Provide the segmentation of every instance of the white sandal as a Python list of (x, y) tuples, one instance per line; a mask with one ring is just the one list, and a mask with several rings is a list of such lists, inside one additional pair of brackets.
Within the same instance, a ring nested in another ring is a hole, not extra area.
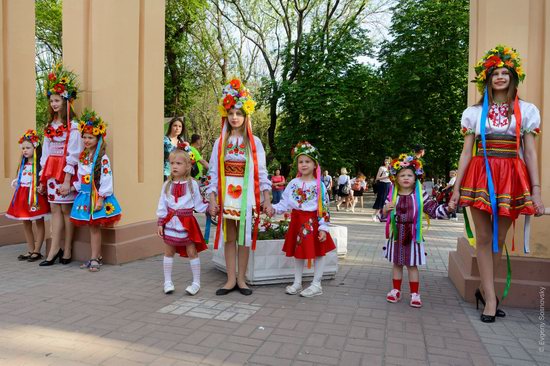
[(319, 285), (312, 283), (307, 289), (303, 290), (300, 294), (300, 296), (305, 297), (313, 297), (318, 296), (323, 294), (322, 287)]
[(198, 293), (200, 289), (200, 285), (194, 282), (189, 286), (187, 287), (185, 291), (190, 295), (193, 296)]
[(302, 290), (302, 286), (301, 285), (297, 285), (293, 284), (286, 287), (286, 294), (292, 295), (296, 295), (297, 294)]

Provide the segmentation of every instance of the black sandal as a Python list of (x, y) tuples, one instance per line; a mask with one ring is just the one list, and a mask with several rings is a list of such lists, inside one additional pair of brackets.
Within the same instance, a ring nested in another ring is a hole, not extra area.
[(29, 257), (27, 261), (30, 262), (34, 262), (43, 258), (43, 255), (39, 252), (32, 252), (30, 257)]
[(25, 254), (20, 255), (16, 258), (20, 261), (24, 261), (27, 260), (31, 257), (32, 253), (32, 251), (31, 253), (30, 251)]

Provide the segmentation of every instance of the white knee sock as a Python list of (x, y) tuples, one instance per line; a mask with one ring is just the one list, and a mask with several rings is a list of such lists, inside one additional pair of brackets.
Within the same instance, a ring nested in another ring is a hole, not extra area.
[(200, 285), (200, 258), (198, 257), (194, 259), (191, 259), (189, 263), (190, 263), (191, 268), (193, 277), (193, 282), (199, 285)]
[(324, 270), (325, 260), (325, 256), (318, 256), (320, 257), (316, 257), (314, 265), (314, 276), (312, 284), (316, 284), (316, 285), (320, 286)]
[(305, 260), (295, 258), (295, 279), (293, 285), (294, 287), (298, 287), (301, 286), (302, 282), (302, 278), (304, 267)]
[(174, 258), (172, 257), (166, 257), (165, 255), (163, 262), (164, 274), (164, 278), (165, 282), (170, 282), (172, 281), (171, 277), (173, 265)]

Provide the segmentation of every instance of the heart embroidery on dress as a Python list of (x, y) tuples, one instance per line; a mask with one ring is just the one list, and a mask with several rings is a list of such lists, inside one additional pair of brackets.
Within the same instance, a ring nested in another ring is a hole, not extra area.
[(241, 196), (242, 191), (242, 187), (239, 185), (237, 185), (229, 184), (228, 189), (228, 193), (232, 198), (236, 199)]

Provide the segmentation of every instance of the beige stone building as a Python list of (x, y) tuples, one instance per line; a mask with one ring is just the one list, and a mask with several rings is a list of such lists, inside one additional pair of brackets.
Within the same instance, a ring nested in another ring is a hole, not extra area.
[[(158, 253), (161, 248), (156, 232), (155, 208), (161, 182), (162, 147), (160, 143), (163, 133), (160, 122), (163, 118), (164, 0), (72, 0), (63, 2), (63, 47), (65, 64), (80, 75), (82, 92), (76, 106), (79, 112), (82, 106), (92, 106), (109, 124), (107, 143), (114, 170), (115, 192), (123, 208), (123, 220), (117, 228), (103, 231), (104, 253), (107, 262), (120, 263)], [(550, 132), (544, 131), (550, 127), (550, 49), (547, 45), (550, 41), (550, 2), (543, 0), (471, 0), (470, 51), (470, 65), (474, 64), (486, 50), (499, 43), (513, 45), (522, 57), (527, 77), (520, 90), (521, 97), (537, 105), (541, 111), (543, 132), (537, 142), (541, 167), (550, 166)], [(34, 22), (34, 0), (5, 0), (0, 3), (0, 212), (5, 211), (12, 195), (10, 183), (16, 173), (19, 157), (17, 140), (24, 130), (35, 125)], [(532, 253), (525, 257), (519, 250), (513, 253), (514, 282), (508, 304), (532, 305), (536, 298), (533, 291), (542, 285), (549, 286), (550, 277), (550, 217), (533, 219), (531, 239)], [(467, 298), (473, 297), (473, 290), (477, 284), (475, 257), (472, 250), (463, 239), (459, 239), (458, 250), (450, 256), (449, 274), (461, 294)], [(0, 245), (24, 242), (20, 225), (8, 220), (0, 214)], [(86, 230), (77, 232), (74, 254), (75, 259), (89, 258)], [(543, 200), (550, 206), (550, 169), (543, 169), (541, 173)], [(469, 84), (469, 102), (473, 103), (478, 97), (474, 84)], [(522, 222), (516, 228), (516, 242), (521, 244)], [(505, 266), (501, 266), (501, 285)]]

